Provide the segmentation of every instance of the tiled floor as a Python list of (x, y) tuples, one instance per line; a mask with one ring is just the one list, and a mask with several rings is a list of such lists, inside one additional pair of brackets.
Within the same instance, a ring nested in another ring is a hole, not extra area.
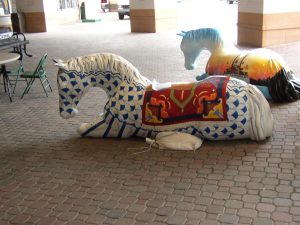
[[(64, 59), (93, 52), (113, 52), (121, 55), (138, 68), (142, 74), (151, 79), (155, 78), (160, 81), (184, 81), (193, 80), (196, 74), (203, 71), (208, 54), (202, 54), (201, 63), (197, 71), (186, 71), (183, 66), (183, 56), (179, 49), (180, 38), (173, 31), (157, 34), (133, 34), (129, 32), (129, 20), (118, 21), (116, 16), (95, 24), (81, 24), (66, 26), (61, 30), (38, 34), (28, 34), (31, 44), (27, 50), (35, 55), (33, 59), (25, 58), (25, 67), (33, 67), (44, 52), (48, 52), (47, 70), (55, 91), (46, 99), (37, 81), (30, 93), (21, 100), (22, 84), (18, 87), (11, 104), (0, 86), (0, 224), (33, 224), (44, 225), (111, 224), (122, 225), (133, 224), (137, 225), (148, 224), (188, 224), (215, 225), (236, 224), (271, 225), (300, 224), (300, 101), (286, 104), (271, 104), (276, 123), (272, 138), (260, 143), (247, 140), (211, 142), (205, 141), (201, 149), (195, 152), (183, 152), (154, 150), (134, 155), (144, 144), (144, 139), (134, 138), (125, 140), (80, 138), (75, 131), (80, 122), (86, 122), (102, 111), (106, 98), (101, 90), (95, 89), (88, 93), (81, 103), (79, 116), (69, 120), (62, 120), (58, 114), (58, 100), (56, 84), (56, 68), (52, 65), (51, 58), (60, 58)], [(300, 77), (300, 42), (283, 45), (270, 47), (281, 54), (296, 74)]]

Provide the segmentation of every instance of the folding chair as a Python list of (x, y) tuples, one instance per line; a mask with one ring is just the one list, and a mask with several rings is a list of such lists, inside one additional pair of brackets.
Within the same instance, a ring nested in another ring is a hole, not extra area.
[(32, 84), (34, 83), (35, 79), (39, 79), (46, 95), (48, 98), (47, 90), (48, 86), (50, 90), (52, 93), (52, 89), (50, 83), (48, 79), (47, 74), (44, 68), (47, 56), (47, 53), (43, 55), (34, 71), (24, 71), (21, 75), (21, 77), (27, 79), (28, 83), (21, 97), (21, 98), (25, 97), (23, 96), (28, 93), (31, 88)]
[(27, 79), (22, 79), (20, 75), (24, 73), (24, 69), (22, 64), (22, 60), (21, 60), (18, 68), (14, 68), (10, 69), (7, 70), (7, 73), (10, 84), (13, 88), (13, 92), (11, 93), (14, 93), (18, 82), (21, 81), (26, 82), (28, 86), (28, 82)]

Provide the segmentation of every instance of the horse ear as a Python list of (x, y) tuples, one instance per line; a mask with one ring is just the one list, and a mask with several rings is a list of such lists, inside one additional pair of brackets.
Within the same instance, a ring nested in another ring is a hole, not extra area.
[(53, 61), (55, 66), (62, 68), (66, 67), (65, 66), (63, 60), (57, 59), (52, 59), (52, 61)]
[(176, 34), (183, 37), (186, 36), (186, 32), (182, 31), (181, 33), (178, 33)]

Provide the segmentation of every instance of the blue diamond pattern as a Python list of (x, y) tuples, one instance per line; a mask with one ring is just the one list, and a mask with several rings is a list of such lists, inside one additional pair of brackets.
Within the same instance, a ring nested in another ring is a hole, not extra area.
[(238, 126), (234, 123), (231, 127), (234, 131), (237, 127)]
[(226, 134), (228, 131), (225, 127), (221, 132), (224, 134)]
[(124, 114), (123, 116), (124, 120), (127, 120), (128, 118), (128, 114)]
[(244, 126), (247, 121), (245, 117), (241, 122)]
[(227, 136), (230, 138), (234, 138), (235, 135), (232, 133), (229, 135)]
[(68, 109), (66, 110), (70, 115), (73, 111), (73, 109)]
[(78, 84), (77, 81), (72, 81), (69, 83), (71, 83), (73, 87)]
[(213, 135), (212, 135), (215, 139), (219, 137), (220, 136), (216, 133)]
[(62, 91), (66, 93), (70, 91), (69, 90), (68, 88), (63, 88)]
[(113, 83), (113, 84), (116, 88), (118, 85), (118, 81), (116, 79)]
[(208, 128), (204, 129), (205, 132), (209, 134), (210, 133), (210, 129), (207, 127)]
[(125, 109), (125, 105), (120, 105), (120, 109), (121, 111)]
[(230, 95), (229, 92), (226, 92), (226, 99), (229, 99)]
[(241, 109), (245, 114), (247, 111), (247, 107), (246, 106)]
[(73, 73), (69, 73), (68, 75), (70, 79), (71, 79), (75, 78), (75, 74)]
[(237, 99), (232, 103), (236, 106), (234, 107), (238, 107), (239, 103), (239, 100)]
[(241, 92), (236, 88), (235, 87), (234, 91), (237, 95), (238, 94)]
[(237, 119), (239, 115), (237, 111), (236, 111), (231, 115), (236, 119)]
[(134, 96), (128, 95), (128, 101), (132, 101), (134, 98)]
[(105, 74), (105, 77), (109, 82), (111, 78), (110, 74)]

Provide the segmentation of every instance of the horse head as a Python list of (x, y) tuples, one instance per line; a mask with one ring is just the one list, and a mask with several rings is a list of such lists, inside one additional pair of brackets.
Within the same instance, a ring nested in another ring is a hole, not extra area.
[(176, 34), (183, 37), (182, 38), (182, 39), (180, 47), (184, 55), (185, 61), (184, 65), (187, 70), (192, 70), (196, 68), (197, 64), (197, 60), (200, 54), (201, 50), (199, 46), (199, 43), (192, 39), (187, 35), (189, 33), (185, 31), (181, 31), (183, 32)]
[(83, 95), (92, 87), (99, 87), (103, 89), (109, 98), (115, 95), (119, 88), (124, 88), (124, 85), (143, 89), (146, 86), (151, 83), (147, 78), (143, 77), (135, 67), (129, 62), (120, 56), (109, 53), (100, 53), (98, 54), (94, 54), (72, 58), (66, 61), (58, 60), (54, 60), (55, 65), (59, 67), (57, 80), (59, 95), (59, 103), (60, 115), (64, 118), (70, 118), (76, 115), (78, 111), (77, 106)]
[(60, 116), (66, 119), (74, 117), (78, 112), (77, 106), (79, 102), (83, 95), (87, 92), (89, 88), (93, 86), (92, 81), (84, 72), (80, 72), (69, 68), (67, 63), (66, 63), (61, 60), (52, 60), (56, 63), (54, 64), (59, 67), (57, 78), (57, 82), (59, 95), (59, 108)]
[(201, 29), (186, 31), (181, 31), (183, 32), (177, 34), (177, 35), (182, 36), (182, 39), (180, 47), (184, 55), (185, 59), (185, 68), (188, 70), (192, 70), (196, 68), (197, 64), (197, 58), (198, 60), (200, 54), (202, 50), (207, 50), (211, 53), (224, 47), (224, 42), (220, 34), (217, 29), (211, 28), (199, 28)]

